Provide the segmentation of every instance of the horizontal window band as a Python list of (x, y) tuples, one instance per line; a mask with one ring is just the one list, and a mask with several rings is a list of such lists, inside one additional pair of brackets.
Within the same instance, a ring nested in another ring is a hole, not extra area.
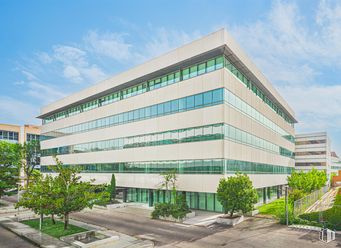
[(265, 93), (261, 90), (232, 64), (226, 56), (222, 55), (186, 68), (168, 74), (136, 85), (123, 90), (117, 91), (105, 96), (77, 106), (68, 109), (57, 113), (43, 119), (43, 125), (52, 122), (72, 116), (109, 104), (131, 97), (138, 95), (160, 88), (208, 73), (223, 68), (225, 68), (233, 74), (244, 85), (259, 98), (278, 115), (284, 119), (288, 123), (293, 127), (294, 121), (285, 114), (281, 107), (280, 107), (267, 97)]
[[(174, 171), (179, 174), (232, 174), (239, 172), (250, 174), (291, 174), (294, 169), (294, 167), (273, 165), (267, 164), (236, 160), (212, 159), (208, 159), (204, 160), (180, 160), (176, 161), (172, 160), (166, 161), (132, 162), (125, 162), (89, 164), (71, 165), (63, 165), (66, 166), (75, 166), (79, 168), (82, 173), (137, 173), (156, 174)], [(53, 166), (41, 165), (41, 172), (45, 173), (53, 172)]]
[(221, 140), (225, 139), (245, 145), (283, 156), (293, 158), (293, 152), (285, 148), (281, 147), (259, 137), (239, 129), (233, 126), (221, 123), (215, 124), (182, 129), (172, 130), (162, 132), (133, 136), (123, 137), (114, 139), (98, 141), (54, 148), (44, 149), (41, 151), (42, 157), (47, 156), (70, 154), (94, 152), (102, 151), (117, 150), (142, 147), (146, 147), (166, 145), (204, 141), (215, 140)]
[(213, 90), (169, 101), (162, 103), (149, 106), (142, 108), (129, 111), (87, 122), (64, 128), (44, 134), (40, 137), (44, 140), (79, 133), (87, 132), (93, 130), (139, 121), (158, 117), (207, 107), (223, 103), (233, 107), (250, 118), (256, 121), (265, 127), (277, 133), (287, 140), (293, 143), (295, 142), (294, 137), (288, 133), (272, 121), (228, 90), (223, 88)]

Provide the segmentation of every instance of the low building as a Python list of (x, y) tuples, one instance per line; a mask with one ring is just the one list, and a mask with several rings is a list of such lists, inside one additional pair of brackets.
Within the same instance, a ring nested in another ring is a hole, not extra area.
[(8, 124), (0, 124), (0, 140), (8, 141), (9, 142), (14, 143), (18, 143), (22, 144), (26, 142), (27, 141), (35, 140), (39, 140), (40, 138), (40, 126), (32, 125), (23, 125), (23, 126)]
[(329, 179), (330, 177), (332, 163), (331, 148), (331, 141), (326, 132), (317, 132), (315, 133), (296, 134), (295, 139), (295, 169), (297, 170), (308, 171), (314, 168), (318, 170), (325, 170)]
[(175, 170), (178, 177), (177, 186), (185, 195), (190, 208), (214, 211), (222, 211), (222, 207), (217, 200), (216, 191), (220, 179), (240, 172), (248, 174), (258, 191), (260, 203), (281, 195), (283, 185), (287, 184), (287, 177), (294, 168), (294, 123), (296, 123), (294, 112), (271, 84), (251, 61), (227, 32), (222, 29), (189, 44), (185, 45), (88, 88), (41, 108), (42, 132), (44, 139), (41, 143), (42, 150), (41, 171), (48, 173), (55, 162), (52, 156), (57, 155), (66, 166), (75, 165), (82, 168), (81, 176), (85, 179), (95, 178), (97, 183), (109, 183), (112, 173), (116, 174), (117, 186), (124, 190), (124, 200), (153, 203), (166, 201), (167, 195), (164, 190), (158, 190), (162, 179), (160, 174)]

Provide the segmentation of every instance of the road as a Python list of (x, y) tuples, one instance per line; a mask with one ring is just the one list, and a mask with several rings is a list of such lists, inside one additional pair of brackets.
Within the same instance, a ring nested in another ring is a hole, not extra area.
[(256, 248), (260, 247), (265, 248), (280, 248), (295, 247), (308, 248), (341, 247), (341, 238), (339, 235), (336, 240), (327, 244), (319, 241), (317, 232), (311, 232), (294, 230), (282, 225), (277, 224), (275, 220), (259, 218), (250, 218), (233, 228), (216, 225), (205, 227), (172, 223), (163, 221), (151, 220), (141, 209), (123, 208), (124, 209), (106, 210), (92, 210), (92, 211), (73, 214), (71, 218), (97, 225), (136, 237), (153, 240), (156, 246), (173, 247), (184, 248), (211, 247)]
[(33, 248), (37, 247), (35, 246), (27, 241), (26, 241), (22, 239), (16, 235), (0, 226), (0, 247), (3, 248)]
[(169, 244), (175, 244), (179, 242), (186, 241), (192, 242), (193, 241), (213, 234), (219, 231), (219, 226), (216, 228), (209, 228), (185, 225), (183, 224), (149, 219), (150, 217), (143, 216), (141, 209), (134, 209), (124, 208), (109, 211), (105, 210), (102, 211), (98, 210), (73, 214), (71, 216), (73, 219), (96, 225), (100, 226), (133, 236), (154, 241), (155, 246), (159, 246)]
[(327, 244), (319, 240), (319, 233), (311, 231), (295, 230), (282, 225), (280, 225), (269, 219), (254, 218), (250, 218), (233, 228), (223, 231), (193, 242), (182, 242), (171, 246), (167, 246), (167, 248), (193, 248), (202, 247), (251, 248), (287, 248), (291, 247), (308, 248), (318, 248), (341, 247), (341, 237), (337, 236), (335, 241), (333, 241)]

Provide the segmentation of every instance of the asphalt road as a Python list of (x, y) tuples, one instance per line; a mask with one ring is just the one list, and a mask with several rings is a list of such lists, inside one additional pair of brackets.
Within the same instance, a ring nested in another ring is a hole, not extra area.
[(37, 247), (35, 246), (27, 241), (26, 241), (22, 239), (16, 235), (0, 226), (0, 247), (3, 248), (33, 248)]
[(112, 210), (98, 210), (73, 214), (72, 218), (85, 222), (100, 226), (133, 236), (146, 239), (153, 240), (156, 246), (175, 247), (183, 248), (210, 247), (257, 248), (284, 248), (293, 247), (308, 248), (341, 247), (341, 238), (339, 235), (335, 241), (327, 244), (319, 241), (317, 232), (311, 232), (294, 230), (278, 224), (274, 220), (259, 218), (250, 218), (233, 228), (229, 228), (225, 226), (214, 225), (207, 228), (154, 220), (150, 219), (143, 210), (127, 208)]
[(220, 231), (219, 226), (216, 228), (208, 228), (195, 226), (191, 226), (182, 224), (156, 220), (153, 220), (148, 217), (142, 216), (133, 212), (125, 212), (125, 210), (101, 211), (96, 210), (96, 211), (72, 214), (71, 216), (73, 219), (96, 225), (110, 229), (132, 236), (139, 237), (139, 238), (152, 240), (156, 246), (175, 244), (184, 241), (192, 242)]

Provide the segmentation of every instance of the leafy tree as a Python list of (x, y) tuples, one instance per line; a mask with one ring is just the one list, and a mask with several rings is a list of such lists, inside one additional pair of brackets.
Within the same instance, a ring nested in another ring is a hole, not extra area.
[(169, 191), (171, 188), (173, 197), (172, 197), (174, 202), (176, 202), (176, 187), (177, 177), (176, 172), (177, 171), (173, 170), (166, 173), (162, 174), (163, 178), (160, 189), (165, 189), (168, 196), (169, 195)]
[(55, 185), (55, 178), (50, 175), (42, 175), (37, 173), (34, 178), (33, 182), (27, 187), (26, 191), (22, 194), (20, 199), (18, 203), (16, 204), (16, 208), (21, 207), (31, 209), (35, 213), (40, 215), (42, 221), (44, 215), (51, 215), (52, 222), (55, 224), (54, 215), (58, 213), (56, 202), (57, 197)]
[(306, 194), (319, 189), (326, 185), (327, 179), (326, 172), (324, 171), (319, 171), (314, 168), (310, 171), (305, 173), (306, 172), (300, 171), (294, 171), (288, 178), (288, 184), (291, 189), (295, 190), (299, 190), (305, 193)]
[(25, 142), (21, 147), (21, 159), (22, 157), (21, 164), (22, 170), (24, 174), (25, 178), (25, 187), (28, 187), (33, 174), (35, 170), (36, 166), (40, 164), (40, 142), (37, 140), (31, 140), (33, 141)]
[(109, 190), (110, 202), (114, 201), (116, 196), (116, 181), (114, 173), (113, 175), (112, 173), (111, 182), (109, 186)]
[(217, 198), (222, 205), (226, 215), (229, 211), (232, 218), (234, 211), (240, 211), (244, 214), (248, 212), (253, 210), (253, 206), (257, 201), (258, 196), (257, 195), (257, 191), (253, 188), (252, 183), (248, 176), (240, 173), (236, 173), (236, 175), (228, 178), (227, 179), (223, 178), (220, 181), (217, 190)]
[(84, 182), (80, 181), (79, 169), (75, 167), (65, 167), (59, 159), (55, 158), (56, 164), (53, 169), (59, 175), (55, 177), (55, 188), (57, 196), (56, 203), (57, 212), (64, 216), (64, 229), (67, 230), (69, 222), (69, 217), (70, 213), (80, 211), (87, 207), (92, 208), (92, 206), (98, 202), (103, 202), (105, 198), (107, 201), (109, 197), (109, 193), (105, 191), (101, 192), (96, 192), (95, 188), (90, 184), (94, 182), (94, 179), (89, 182)]
[(164, 217), (168, 217), (171, 216), (176, 219), (183, 219), (186, 215), (186, 214), (191, 212), (187, 204), (186, 200), (185, 195), (179, 195), (178, 196), (176, 187), (177, 179), (176, 171), (174, 170), (173, 170), (169, 172), (162, 174), (163, 178), (160, 189), (165, 189), (167, 194), (168, 195), (169, 195), (169, 191), (171, 188), (172, 196), (172, 201), (170, 200), (166, 203), (159, 203), (155, 204), (154, 209), (154, 210), (151, 214), (152, 218), (156, 219), (160, 217), (160, 216)]
[(6, 195), (6, 191), (17, 187), (16, 184), (18, 180), (20, 163), (20, 147), (18, 144), (14, 144), (4, 141), (0, 141), (0, 197), (2, 197), (5, 193)]

